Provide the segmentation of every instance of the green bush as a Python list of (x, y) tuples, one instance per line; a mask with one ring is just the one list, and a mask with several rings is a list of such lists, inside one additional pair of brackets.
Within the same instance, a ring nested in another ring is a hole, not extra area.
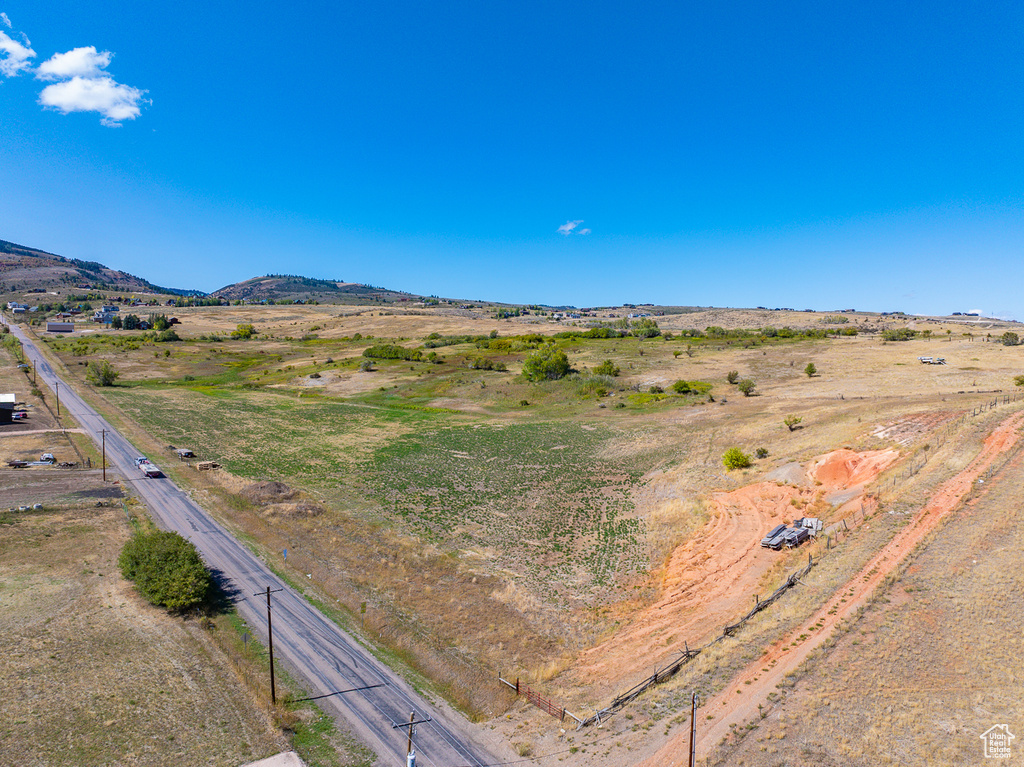
[(611, 360), (606, 360), (594, 368), (594, 372), (596, 375), (609, 376), (618, 376), (620, 373), (620, 368), (614, 364)]
[(743, 379), (737, 385), (738, 389), (746, 396), (751, 396), (756, 388), (756, 385), (754, 381), (750, 379)]
[(158, 343), (173, 342), (181, 340), (174, 329), (165, 329), (155, 334), (154, 341)]
[(1008, 346), (1015, 346), (1020, 344), (1020, 339), (1017, 333), (1011, 331), (1007, 331), (999, 339), (1002, 344)]
[(905, 328), (889, 329), (882, 332), (882, 338), (886, 341), (900, 342), (912, 340), (918, 335), (918, 331), (903, 327)]
[(809, 377), (814, 377), (817, 373), (817, 369), (814, 363), (808, 363), (804, 370), (805, 374)]
[(553, 380), (561, 378), (568, 374), (570, 370), (568, 358), (564, 352), (553, 347), (549, 346), (538, 350), (529, 356), (524, 363), (523, 374), (529, 381)]
[(205, 598), (211, 585), (211, 577), (193, 544), (173, 532), (161, 531), (147, 534), (136, 534), (124, 546), (118, 560), (119, 568), (126, 579), (133, 581), (140, 594), (154, 605), (162, 606), (173, 612), (180, 612), (199, 605)]
[(259, 333), (251, 323), (241, 323), (236, 326), (236, 330), (231, 332), (230, 336), (234, 339), (248, 340)]
[(726, 377), (728, 383), (733, 384), (737, 384), (739, 377), (739, 372), (734, 370), (728, 372)]
[(376, 359), (388, 359), (412, 361), (419, 361), (422, 357), (422, 352), (418, 349), (409, 349), (400, 345), (390, 344), (378, 344), (366, 348), (362, 354), (364, 357)]
[(102, 360), (100, 361), (93, 361), (89, 363), (86, 375), (88, 381), (94, 385), (105, 387), (113, 386), (119, 374), (108, 361)]
[(744, 453), (737, 447), (731, 447), (723, 454), (723, 463), (727, 469), (731, 470), (749, 467), (751, 464), (751, 460), (750, 456)]

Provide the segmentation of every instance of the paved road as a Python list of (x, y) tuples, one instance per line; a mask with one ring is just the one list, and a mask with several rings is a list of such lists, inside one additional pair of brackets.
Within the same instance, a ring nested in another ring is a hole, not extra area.
[[(326, 696), (317, 703), (343, 720), (379, 755), (381, 765), (406, 765), (406, 731), (392, 726), (409, 720), (410, 712), (415, 710), (417, 721), (428, 716), (433, 720), (417, 726), (414, 741), (418, 765), (442, 767), (477, 766), (501, 762), (472, 739), (467, 722), (426, 702), (394, 673), (274, 575), (266, 566), (167, 478), (144, 479), (134, 465), (136, 449), (56, 375), (50, 365), (18, 326), (8, 325), (22, 342), (26, 355), (35, 362), (38, 378), (53, 390), (59, 387), (60, 408), (71, 413), (99, 446), (102, 429), (106, 431), (106, 458), (132, 483), (162, 527), (179, 532), (193, 542), (210, 568), (235, 598), (239, 613), (266, 640), (266, 600), (253, 595), (268, 588), (284, 590), (272, 596), (275, 658), (286, 662), (304, 681), (314, 696)], [(356, 693), (344, 691), (376, 686)]]

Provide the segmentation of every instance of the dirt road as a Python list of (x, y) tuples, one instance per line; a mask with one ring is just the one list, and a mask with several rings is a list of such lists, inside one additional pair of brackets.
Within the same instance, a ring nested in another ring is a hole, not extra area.
[[(700, 708), (701, 721), (696, 750), (699, 758), (707, 756), (729, 734), (733, 725), (738, 726), (756, 716), (759, 704), (766, 704), (770, 694), (786, 674), (794, 670), (832, 634), (839, 622), (849, 617), (862, 607), (878, 586), (937, 525), (944, 517), (957, 508), (984, 472), (990, 468), (998, 456), (1014, 447), (1019, 440), (1024, 413), (1018, 412), (1003, 421), (987, 438), (980, 453), (964, 470), (941, 486), (907, 525), (807, 621), (771, 647), (757, 662), (751, 664), (724, 689)], [(669, 740), (654, 756), (642, 763), (646, 767), (686, 764), (686, 759), (679, 756), (688, 752), (688, 731)]]

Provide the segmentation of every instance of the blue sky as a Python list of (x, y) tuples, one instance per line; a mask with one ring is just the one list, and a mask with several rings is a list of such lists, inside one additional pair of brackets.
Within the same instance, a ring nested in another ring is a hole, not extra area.
[(0, 2), (0, 238), (124, 269), (161, 284), (210, 290), (259, 274), (282, 272), (371, 283), (425, 294), (584, 306), (634, 302), (946, 313), (974, 310), (1023, 320), (1024, 5), (1017, 3), (743, 3), (387, 2), (338, 4), (57, 2)]

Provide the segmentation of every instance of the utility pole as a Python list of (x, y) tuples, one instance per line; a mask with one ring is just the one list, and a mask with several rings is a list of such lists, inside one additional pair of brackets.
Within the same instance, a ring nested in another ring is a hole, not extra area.
[(271, 594), (282, 591), (283, 589), (272, 590), (269, 585), (264, 592), (258, 592), (253, 596), (259, 596), (265, 594), (267, 603), (268, 641), (269, 651), (270, 671), (271, 693), (272, 704), (276, 704), (276, 697), (274, 667), (273, 648), (272, 620), (271, 615)]
[(407, 767), (415, 767), (415, 752), (412, 743), (412, 738), (415, 725), (432, 721), (429, 717), (423, 720), (415, 720), (415, 711), (411, 711), (409, 722), (407, 723), (394, 724), (392, 729), (403, 728), (408, 728), (407, 751)]
[(102, 443), (102, 479), (105, 484), (106, 476), (105, 472), (106, 468), (105, 459), (105, 435), (106, 431), (101, 429)]
[(695, 714), (697, 698), (697, 694), (695, 691), (692, 693), (691, 708), (690, 742), (689, 747), (688, 767), (695, 767), (695, 737), (696, 725)]

